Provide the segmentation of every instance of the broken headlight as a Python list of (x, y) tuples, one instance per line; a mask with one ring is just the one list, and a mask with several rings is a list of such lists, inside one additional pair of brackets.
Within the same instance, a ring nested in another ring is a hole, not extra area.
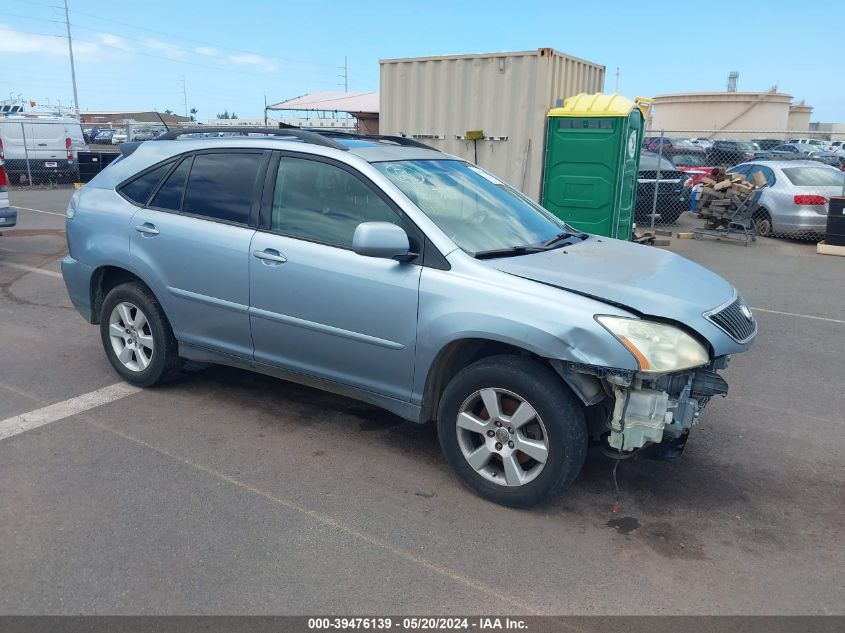
[(602, 315), (598, 315), (596, 320), (619, 340), (632, 354), (638, 362), (640, 371), (647, 374), (657, 375), (682, 370), (707, 364), (710, 360), (707, 350), (695, 339), (679, 328), (656, 322), (630, 318)]

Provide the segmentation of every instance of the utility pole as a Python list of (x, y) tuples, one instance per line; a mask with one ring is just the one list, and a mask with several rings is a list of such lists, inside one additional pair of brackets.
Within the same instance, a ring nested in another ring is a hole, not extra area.
[(79, 109), (77, 89), (73, 52), (71, 32), (67, 0), (64, 0), (64, 8), (66, 21), (67, 35), (69, 50), (72, 83), (74, 102), (74, 110), (78, 117), (79, 113)]
[(615, 85), (614, 92), (618, 94), (619, 86), (620, 68), (618, 67), (616, 68), (615, 79)]
[(186, 92), (186, 84), (184, 74), (181, 79), (183, 91), (183, 99), (185, 116), (187, 119), (188, 115), (187, 97)]
[(344, 79), (343, 84), (344, 87), (344, 91), (348, 93), (348, 59), (346, 55), (344, 58), (343, 74), (338, 76)]

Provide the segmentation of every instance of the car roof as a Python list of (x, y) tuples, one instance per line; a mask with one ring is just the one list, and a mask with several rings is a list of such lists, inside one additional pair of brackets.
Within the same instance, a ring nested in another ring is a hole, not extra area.
[(745, 165), (758, 165), (778, 168), (793, 167), (799, 166), (802, 167), (815, 167), (836, 169), (836, 168), (818, 161), (810, 160), (769, 160), (761, 159), (759, 160), (748, 161), (736, 166)]

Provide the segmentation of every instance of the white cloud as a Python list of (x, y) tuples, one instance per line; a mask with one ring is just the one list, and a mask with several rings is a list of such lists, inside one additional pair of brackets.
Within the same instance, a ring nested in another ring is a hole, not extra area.
[(220, 54), (218, 50), (212, 47), (202, 46), (194, 48), (194, 52), (203, 55), (212, 57), (216, 57)]
[(249, 53), (244, 53), (242, 54), (236, 54), (227, 56), (227, 59), (237, 64), (255, 66), (268, 71), (273, 71), (277, 66), (267, 58), (260, 55)]
[(167, 57), (174, 60), (186, 60), (189, 56), (189, 52), (180, 46), (161, 41), (156, 39), (149, 38), (145, 40), (146, 45), (151, 49), (162, 53)]
[[(68, 53), (67, 40), (63, 37), (29, 33), (15, 30), (6, 25), (0, 24), (0, 53), (7, 54), (43, 54), (67, 57)], [(74, 54), (83, 57), (91, 56), (98, 52), (100, 48), (97, 44), (83, 41), (74, 41)]]
[(100, 43), (106, 46), (119, 49), (128, 52), (134, 52), (134, 47), (124, 38), (108, 33), (98, 33), (96, 36)]

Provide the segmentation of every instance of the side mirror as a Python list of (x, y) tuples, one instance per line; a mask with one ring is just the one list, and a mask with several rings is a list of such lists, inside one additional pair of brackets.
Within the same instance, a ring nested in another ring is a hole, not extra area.
[(408, 261), (417, 254), (411, 253), (408, 237), (405, 231), (400, 227), (391, 223), (383, 222), (366, 222), (358, 225), (353, 236), (352, 249), (355, 253), (363, 256)]

